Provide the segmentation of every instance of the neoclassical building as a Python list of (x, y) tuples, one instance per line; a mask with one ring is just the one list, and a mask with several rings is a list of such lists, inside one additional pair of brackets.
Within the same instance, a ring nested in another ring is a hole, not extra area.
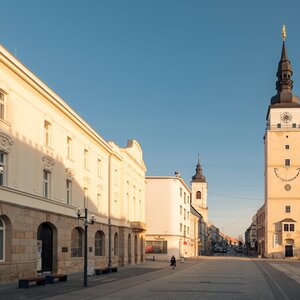
[(83, 272), (83, 253), (84, 225), (82, 220), (77, 217), (76, 211), (87, 209), (89, 219), (94, 215), (95, 223), (88, 226), (88, 254), (89, 268), (106, 267), (110, 262), (113, 266), (144, 262), (145, 202), (145, 176), (146, 168), (143, 160), (141, 147), (136, 140), (129, 140), (125, 148), (121, 148), (113, 142), (106, 142), (97, 132), (57, 95), (29, 70), (4, 48), (0, 45), (0, 283), (35, 275), (38, 271), (59, 272)]
[(264, 139), (265, 145), (265, 203), (263, 208), (264, 224), (257, 230), (264, 230), (264, 233), (259, 232), (258, 237), (260, 250), (265, 257), (275, 258), (292, 257), (300, 257), (300, 158), (300, 105), (299, 98), (292, 93), (293, 83), (291, 78), (293, 73), (291, 65), (287, 55), (285, 40), (285, 28), (283, 28), (283, 42), (281, 56), (278, 66), (276, 88), (277, 94), (271, 98), (271, 102), (268, 109), (267, 116), (267, 126)]

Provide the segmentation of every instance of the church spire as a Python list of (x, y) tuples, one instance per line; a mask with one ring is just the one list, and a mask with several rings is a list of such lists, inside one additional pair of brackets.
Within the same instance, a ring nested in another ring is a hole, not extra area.
[(198, 152), (198, 163), (196, 167), (196, 174), (192, 177), (192, 181), (201, 182), (206, 182), (206, 179), (202, 172), (202, 168), (200, 162), (200, 157)]
[(284, 24), (282, 27), (282, 36), (283, 42), (281, 56), (278, 66), (277, 73), (276, 72), (277, 79), (276, 86), (277, 94), (271, 100), (271, 105), (279, 103), (283, 104), (294, 103), (299, 104), (299, 99), (292, 94), (293, 82), (291, 78), (293, 74), (291, 64), (288, 58), (285, 44), (286, 36), (286, 29)]

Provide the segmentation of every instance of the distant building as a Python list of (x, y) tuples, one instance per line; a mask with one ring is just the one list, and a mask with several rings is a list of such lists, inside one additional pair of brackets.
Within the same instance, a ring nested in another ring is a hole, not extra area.
[(88, 246), (89, 266), (94, 267), (105, 267), (144, 262), (145, 224), (145, 176), (146, 168), (143, 160), (141, 147), (136, 140), (129, 140), (126, 148), (121, 148), (112, 142), (107, 142), (96, 132), (67, 104), (4, 48), (0, 46), (0, 282), (10, 281), (23, 277), (31, 277), (39, 272), (70, 273), (83, 271), (84, 224), (76, 215), (77, 210), (87, 209), (89, 219), (94, 215), (96, 222), (88, 228)]
[[(292, 93), (293, 84), (292, 77), (293, 74), (291, 65), (287, 55), (284, 35), (281, 57), (278, 65), (276, 86), (277, 94), (271, 98), (271, 102), (267, 112), (267, 126), (264, 139), (265, 145), (265, 203), (264, 208), (265, 220), (264, 224), (265, 228), (264, 237), (265, 241), (263, 241), (263, 235), (258, 234), (258, 237), (261, 241), (261, 247), (262, 255), (271, 258), (300, 257), (300, 171), (300, 107), (299, 98)], [(256, 230), (261, 230), (262, 227)]]

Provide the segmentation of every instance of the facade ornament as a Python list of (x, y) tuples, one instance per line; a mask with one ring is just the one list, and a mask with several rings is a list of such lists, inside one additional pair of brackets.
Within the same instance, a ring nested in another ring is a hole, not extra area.
[(74, 169), (70, 168), (66, 168), (65, 171), (68, 179), (72, 179), (70, 178), (74, 177), (75, 173)]
[(9, 153), (11, 151), (12, 147), (12, 146), (14, 142), (12, 139), (12, 138), (5, 134), (1, 132), (0, 133), (0, 151), (2, 151), (6, 153)]
[(83, 180), (83, 184), (86, 189), (89, 185), (90, 185), (91, 181), (89, 177), (84, 177)]
[(42, 159), (43, 163), (43, 167), (45, 170), (52, 171), (55, 165), (55, 163), (54, 159), (48, 156), (44, 156)]

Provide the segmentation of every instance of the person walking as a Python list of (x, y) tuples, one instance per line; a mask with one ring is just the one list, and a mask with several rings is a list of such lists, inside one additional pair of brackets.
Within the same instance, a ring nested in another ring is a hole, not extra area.
[(170, 263), (170, 265), (172, 268), (174, 270), (176, 266), (176, 259), (174, 255), (172, 255)]

